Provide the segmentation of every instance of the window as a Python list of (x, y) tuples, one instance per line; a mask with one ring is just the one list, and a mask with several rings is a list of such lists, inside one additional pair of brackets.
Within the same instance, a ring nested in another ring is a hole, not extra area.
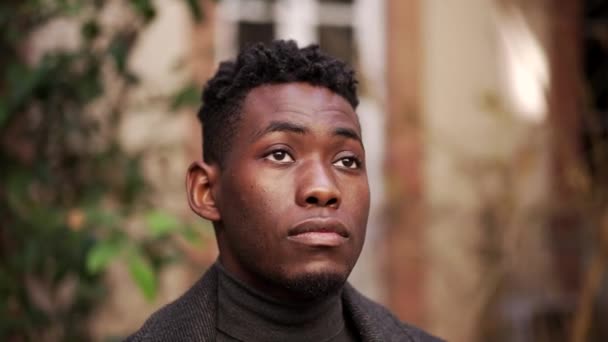
[(274, 23), (262, 23), (240, 22), (238, 25), (238, 45), (239, 49), (242, 49), (249, 45), (253, 43), (259, 42), (268, 43), (272, 41), (274, 37)]
[(216, 40), (216, 56), (219, 61), (235, 55), (242, 48), (254, 42), (268, 42), (274, 39), (295, 39), (301, 46), (317, 42), (325, 51), (342, 59), (351, 64), (356, 61), (355, 31), (353, 27), (353, 9), (356, 2), (352, 0), (223, 0), (219, 2), (218, 11), (219, 16)]

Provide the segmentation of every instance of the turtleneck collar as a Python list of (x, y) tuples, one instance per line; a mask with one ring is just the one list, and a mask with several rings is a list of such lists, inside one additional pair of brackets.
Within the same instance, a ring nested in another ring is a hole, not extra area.
[(263, 294), (240, 281), (230, 274), (217, 261), (216, 266), (219, 271), (218, 296), (218, 318), (217, 327), (220, 332), (238, 340), (247, 341), (329, 341), (344, 332), (345, 326), (340, 293), (313, 302), (297, 304), (282, 302)]

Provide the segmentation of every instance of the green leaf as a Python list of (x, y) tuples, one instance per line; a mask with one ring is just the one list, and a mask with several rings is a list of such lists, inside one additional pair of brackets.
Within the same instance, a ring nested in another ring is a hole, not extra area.
[(77, 86), (75, 90), (76, 93), (82, 104), (83, 103), (88, 103), (99, 96), (103, 93), (103, 87), (101, 83), (100, 71), (99, 66), (93, 62), (87, 66), (83, 73), (77, 78)]
[(138, 253), (134, 252), (129, 255), (128, 265), (131, 276), (143, 293), (145, 298), (148, 300), (152, 300), (156, 296), (157, 288), (156, 276), (154, 271), (149, 262), (148, 262)]
[(106, 210), (100, 209), (95, 206), (91, 206), (85, 210), (87, 221), (92, 225), (97, 228), (97, 227), (110, 228), (117, 225), (120, 222), (121, 218), (117, 213)]
[(82, 25), (81, 30), (81, 34), (85, 40), (90, 42), (91, 41), (99, 36), (100, 31), (100, 27), (96, 21), (94, 20), (90, 20), (88, 21)]
[(0, 98), (0, 127), (1, 129), (4, 125), (4, 123), (8, 121), (9, 117), (9, 112), (8, 107), (5, 101), (5, 100)]
[(177, 229), (180, 225), (179, 220), (175, 217), (167, 213), (158, 211), (150, 212), (146, 217), (146, 221), (149, 228), (154, 238), (158, 238), (163, 237), (169, 234)]
[(75, 16), (82, 12), (84, 6), (86, 2), (84, 1), (79, 1), (59, 0), (54, 2), (57, 8), (60, 11), (56, 14), (62, 15)]
[(132, 204), (143, 192), (146, 188), (147, 185), (141, 171), (141, 155), (127, 160), (127, 164), (125, 168), (124, 173), (125, 184), (122, 195), (123, 203), (128, 204)]
[(202, 245), (202, 241), (201, 237), (198, 232), (194, 227), (190, 226), (186, 226), (185, 228), (180, 231), (181, 235), (190, 243), (196, 245)]
[(5, 205), (8, 204), (8, 208), (26, 222), (29, 221), (30, 210), (34, 208), (28, 195), (28, 187), (34, 180), (34, 175), (26, 169), (20, 168), (11, 172), (6, 182), (6, 200)]
[(94, 246), (89, 252), (87, 256), (86, 265), (88, 271), (93, 274), (97, 273), (105, 269), (109, 263), (121, 250), (121, 245), (114, 241), (103, 241)]
[(30, 100), (37, 87), (41, 84), (48, 74), (48, 67), (44, 59), (38, 66), (32, 69), (25, 65), (18, 63), (10, 65), (7, 70), (7, 89), (9, 89), (9, 95), (7, 98), (7, 110), (9, 111), (18, 110)]
[(121, 34), (116, 36), (115, 36), (109, 46), (109, 53), (114, 60), (116, 68), (119, 73), (124, 74), (128, 73), (127, 66), (127, 61), (131, 48), (133, 44), (133, 37), (127, 34)]
[(147, 23), (154, 19), (156, 15), (156, 10), (151, 0), (131, 0), (130, 2), (136, 11), (144, 20)]
[(190, 10), (192, 17), (195, 21), (196, 22), (201, 22), (203, 18), (203, 12), (199, 0), (185, 0)]
[(170, 107), (171, 110), (174, 111), (183, 107), (188, 107), (199, 106), (200, 102), (199, 90), (197, 86), (193, 84), (189, 84), (181, 89), (173, 95), (173, 100)]

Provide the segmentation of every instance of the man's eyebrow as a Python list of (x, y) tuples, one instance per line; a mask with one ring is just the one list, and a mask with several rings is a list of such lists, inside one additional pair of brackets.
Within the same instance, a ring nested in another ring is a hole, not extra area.
[(353, 139), (361, 143), (362, 145), (362, 140), (360, 136), (354, 129), (348, 128), (339, 127), (334, 130), (334, 135), (343, 137)]
[(309, 129), (301, 125), (290, 122), (284, 121), (272, 121), (269, 125), (262, 129), (256, 132), (252, 136), (252, 141), (256, 140), (267, 134), (274, 132), (290, 132), (303, 135), (308, 133)]

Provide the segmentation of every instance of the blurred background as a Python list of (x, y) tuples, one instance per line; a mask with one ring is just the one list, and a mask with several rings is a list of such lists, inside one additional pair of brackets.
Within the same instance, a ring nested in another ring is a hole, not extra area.
[(296, 39), (300, 45), (314, 43), (355, 66), (360, 82), (360, 108), (373, 199), (366, 245), (350, 281), (364, 293), (392, 309), (398, 316), (451, 341), (608, 341), (608, 1), (598, 0), (155, 0), (2, 0), (0, 12), (0, 341), (118, 341), (137, 329), (151, 313), (186, 290), (218, 256), (211, 226), (189, 212), (184, 191), (184, 174), (190, 162), (201, 157), (200, 127), (195, 116), (203, 83), (213, 74), (219, 60), (232, 57), (245, 44), (279, 38)]

